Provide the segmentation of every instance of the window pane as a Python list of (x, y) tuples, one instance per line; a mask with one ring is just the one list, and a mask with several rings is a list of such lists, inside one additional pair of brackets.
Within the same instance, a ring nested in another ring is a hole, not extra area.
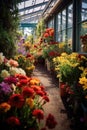
[(59, 13), (58, 16), (58, 31), (61, 31), (61, 13)]
[(66, 27), (66, 10), (62, 11), (62, 29), (63, 31)]
[(66, 30), (62, 31), (62, 41), (65, 42), (66, 38)]
[(83, 21), (87, 19), (87, 0), (82, 0), (82, 4), (81, 13), (81, 20)]
[(71, 4), (68, 8), (68, 27), (72, 27), (73, 17), (73, 6)]
[(81, 25), (81, 35), (83, 35), (87, 33), (87, 22), (83, 22)]
[(58, 32), (58, 42), (59, 42), (63, 41), (61, 39), (62, 34), (61, 36), (61, 32)]
[(67, 34), (67, 42), (71, 50), (72, 50), (72, 28), (70, 28), (66, 31), (68, 31)]
[[(81, 30), (80, 28), (80, 48), (81, 52), (87, 52), (87, 40), (86, 40), (87, 38), (87, 21), (80, 24), (80, 26)], [(86, 42), (85, 43), (84, 45), (84, 39)], [(83, 38), (83, 43), (82, 41)], [(81, 37), (82, 37), (82, 38), (81, 39)]]

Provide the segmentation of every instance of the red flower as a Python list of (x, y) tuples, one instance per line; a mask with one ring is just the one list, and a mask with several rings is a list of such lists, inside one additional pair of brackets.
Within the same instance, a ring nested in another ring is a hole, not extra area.
[(50, 37), (51, 36), (54, 36), (54, 30), (52, 28), (49, 32)]
[(37, 109), (33, 111), (32, 115), (36, 117), (39, 121), (42, 119), (44, 119), (44, 112), (42, 110), (38, 109)]
[(54, 127), (58, 124), (57, 123), (53, 115), (51, 114), (49, 114), (46, 120), (46, 126), (50, 129), (56, 128)]
[(29, 87), (24, 87), (23, 90), (23, 96), (26, 97), (33, 97), (35, 92), (34, 93), (34, 89)]
[(13, 117), (9, 117), (6, 121), (9, 125), (13, 126), (20, 125), (20, 121), (17, 117), (11, 116)]
[(21, 85), (26, 85), (28, 83), (28, 79), (20, 79), (20, 81), (19, 81)]
[(46, 33), (44, 35), (45, 38), (49, 37), (49, 35), (50, 34)]
[(37, 93), (35, 94), (42, 96), (44, 95), (44, 92), (40, 90), (39, 90), (35, 92)]
[(49, 100), (48, 96), (43, 96), (43, 99), (47, 102), (49, 102)]
[(16, 76), (19, 80), (22, 79), (28, 79), (28, 77), (24, 75), (20, 74), (16, 74)]
[(18, 94), (13, 94), (10, 98), (8, 102), (9, 102), (9, 104), (13, 107), (21, 108), (24, 104), (24, 99), (22, 95)]

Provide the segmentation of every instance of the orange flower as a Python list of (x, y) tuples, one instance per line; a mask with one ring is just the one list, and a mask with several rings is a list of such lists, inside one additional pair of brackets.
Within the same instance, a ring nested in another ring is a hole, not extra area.
[(8, 103), (4, 102), (5, 103), (1, 103), (0, 106), (0, 111), (4, 112), (8, 112), (6, 111), (10, 110), (11, 107)]
[(46, 33), (44, 35), (45, 38), (49, 37), (49, 35), (50, 34)]

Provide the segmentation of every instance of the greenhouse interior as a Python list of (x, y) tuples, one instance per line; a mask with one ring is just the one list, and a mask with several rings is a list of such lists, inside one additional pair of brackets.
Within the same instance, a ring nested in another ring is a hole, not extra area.
[(87, 130), (87, 0), (0, 0), (0, 57), (0, 129), (3, 130), (53, 130)]

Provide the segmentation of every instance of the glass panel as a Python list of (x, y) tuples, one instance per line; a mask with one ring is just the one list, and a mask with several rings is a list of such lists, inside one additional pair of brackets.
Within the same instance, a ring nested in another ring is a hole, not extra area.
[(66, 38), (66, 31), (64, 31), (66, 30), (62, 31), (62, 41), (65, 42)]
[(71, 4), (68, 8), (68, 27), (72, 27), (73, 17), (73, 6)]
[(69, 28), (67, 31), (67, 42), (70, 49), (72, 50), (72, 28)]
[(80, 45), (81, 49), (80, 47), (81, 52), (87, 52), (87, 21), (80, 24), (81, 29), (80, 32), (80, 43), (81, 47)]
[(85, 23), (84, 21), (81, 25), (81, 35), (83, 35), (87, 33), (87, 20)]
[(65, 9), (62, 13), (62, 29), (63, 31), (66, 27), (66, 11)]
[(54, 28), (54, 19), (53, 19), (49, 21), (48, 26), (50, 28)]
[(87, 0), (82, 0), (82, 4), (81, 13), (81, 20), (83, 21), (87, 19)]
[(58, 16), (58, 31), (61, 31), (61, 13), (59, 13)]
[(58, 42), (62, 42), (62, 39), (61, 41), (62, 37), (61, 32), (58, 32)]

